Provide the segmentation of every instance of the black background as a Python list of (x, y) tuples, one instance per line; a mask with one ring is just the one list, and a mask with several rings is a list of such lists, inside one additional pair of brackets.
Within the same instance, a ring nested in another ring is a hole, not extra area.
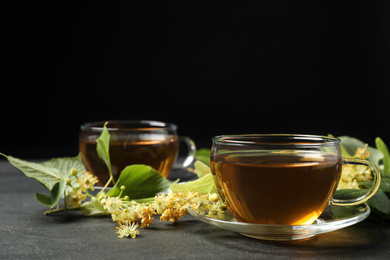
[(115, 2), (80, 1), (51, 3), (34, 2), (3, 5), (5, 21), (2, 26), (3, 60), (1, 96), (0, 152), (23, 158), (47, 158), (57, 156), (72, 156), (78, 153), (77, 138), (80, 124), (88, 121), (120, 119), (148, 119), (173, 122), (179, 125), (179, 134), (192, 137), (199, 147), (210, 147), (212, 136), (222, 134), (255, 133), (294, 133), (350, 135), (374, 145), (375, 137), (380, 136), (390, 146), (389, 102), (390, 70), (389, 48), (390, 44), (389, 1), (383, 1), (238, 1), (234, 3), (223, 1), (137, 1)]

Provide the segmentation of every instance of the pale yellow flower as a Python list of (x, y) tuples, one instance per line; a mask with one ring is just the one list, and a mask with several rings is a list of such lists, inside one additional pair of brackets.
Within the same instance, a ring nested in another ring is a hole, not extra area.
[(122, 204), (122, 200), (120, 198), (116, 197), (107, 197), (104, 205), (104, 209), (108, 211), (108, 212), (112, 214), (117, 212), (120, 208)]
[(80, 178), (78, 178), (76, 179), (76, 183), (78, 183), (83, 192), (85, 192), (89, 189), (93, 191), (94, 190), (94, 186), (98, 181), (97, 177), (93, 176), (91, 173), (87, 172), (82, 172)]
[[(358, 182), (369, 181), (373, 178), (371, 169), (369, 167), (362, 165), (355, 165), (347, 164), (342, 166), (342, 173), (337, 189), (359, 189)], [(367, 144), (363, 147), (359, 147), (355, 153), (354, 158), (367, 159), (371, 153), (367, 148)]]
[(116, 228), (116, 233), (120, 234), (119, 235), (118, 238), (129, 237), (135, 238), (137, 237), (135, 236), (139, 234), (139, 230), (137, 230), (137, 229), (139, 225), (134, 222), (129, 225), (129, 223), (127, 223), (119, 224)]
[(81, 190), (73, 188), (71, 192), (68, 193), (67, 200), (69, 206), (78, 207), (80, 207), (83, 200), (84, 201), (87, 197)]

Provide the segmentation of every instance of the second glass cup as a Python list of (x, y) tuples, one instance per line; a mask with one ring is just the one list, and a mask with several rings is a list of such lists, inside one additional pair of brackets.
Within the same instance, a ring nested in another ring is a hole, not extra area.
[[(141, 121), (109, 121), (107, 126), (110, 136), (110, 142), (109, 151), (114, 179), (117, 180), (121, 172), (126, 166), (134, 164), (141, 164), (150, 165), (164, 177), (167, 178), (175, 163), (179, 153), (179, 142), (182, 141), (186, 143), (188, 147), (188, 154), (180, 167), (187, 167), (193, 160), (196, 148), (194, 143), (189, 137), (179, 137), (176, 131), (178, 126), (170, 123), (155, 121), (139, 120)], [(99, 157), (96, 150), (96, 139), (100, 136), (105, 122), (101, 122), (86, 123), (81, 126), (79, 141), (79, 147), (86, 169), (99, 178), (99, 186), (105, 185), (109, 178), (107, 167)]]

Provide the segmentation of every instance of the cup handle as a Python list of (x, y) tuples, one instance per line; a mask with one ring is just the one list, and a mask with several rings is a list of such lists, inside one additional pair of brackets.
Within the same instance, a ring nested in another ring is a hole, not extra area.
[(185, 136), (179, 136), (179, 141), (182, 142), (186, 143), (186, 144), (188, 148), (188, 154), (186, 158), (184, 159), (182, 163), (175, 163), (173, 168), (176, 169), (182, 169), (188, 167), (193, 161), (195, 157), (196, 150), (196, 146), (194, 141), (190, 138)]
[(368, 166), (370, 167), (373, 173), (373, 184), (372, 186), (367, 193), (360, 197), (351, 199), (332, 199), (331, 203), (332, 205), (343, 206), (352, 206), (357, 205), (363, 203), (369, 199), (376, 193), (379, 188), (381, 181), (381, 175), (374, 164), (366, 160), (354, 158), (343, 158), (343, 164), (363, 165)]

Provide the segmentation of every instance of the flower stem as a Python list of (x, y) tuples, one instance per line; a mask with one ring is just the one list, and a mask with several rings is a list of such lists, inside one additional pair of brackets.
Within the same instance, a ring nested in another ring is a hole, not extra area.
[[(64, 208), (67, 209), (67, 195), (65, 190), (66, 190), (65, 188), (64, 193)], [(59, 207), (59, 204), (58, 205)], [(58, 210), (58, 207), (57, 208)]]
[(73, 207), (71, 208), (58, 208), (54, 210), (51, 210), (51, 209), (47, 211), (44, 212), (44, 215), (47, 215), (45, 216), (60, 212), (68, 210), (74, 210), (82, 208), (80, 207)]
[(107, 183), (106, 182), (106, 186), (111, 182), (112, 182), (114, 186), (115, 184), (115, 179), (114, 181), (112, 170), (111, 163), (108, 164), (110, 165), (107, 165), (109, 171), (109, 175), (110, 177)]
[(113, 176), (114, 175), (110, 174), (110, 178), (109, 179), (105, 185), (99, 193), (99, 194), (104, 192), (105, 190), (111, 182), (112, 180), (113, 182)]

